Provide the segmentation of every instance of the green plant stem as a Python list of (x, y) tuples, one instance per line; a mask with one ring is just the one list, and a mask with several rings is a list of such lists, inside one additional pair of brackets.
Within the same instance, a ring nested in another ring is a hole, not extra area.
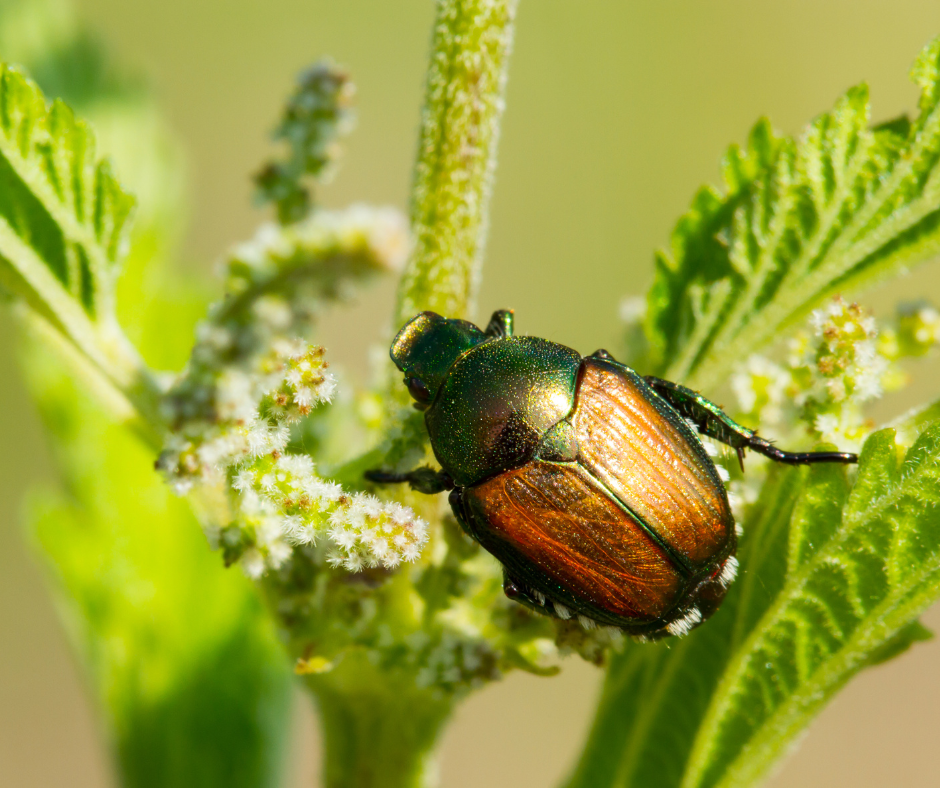
[[(438, 0), (411, 201), (411, 223), (415, 246), (400, 280), (394, 321), (396, 328), (422, 310), (432, 310), (450, 317), (467, 317), (472, 309), (486, 234), (488, 209), (517, 0)], [(444, 690), (419, 686), (413, 665), (383, 669), (372, 662), (364, 651), (351, 649), (326, 673), (309, 677), (307, 684), (316, 697), (324, 732), (324, 785), (328, 788), (422, 788), (436, 784), (433, 751), (457, 698)], [(396, 380), (387, 397), (389, 411), (400, 412), (402, 386)], [(360, 478), (362, 458), (350, 466)], [(402, 430), (407, 418), (395, 427)]]
[(364, 649), (347, 652), (341, 663), (327, 673), (309, 678), (307, 684), (315, 695), (323, 728), (325, 757), (323, 780), (324, 788), (428, 788), (437, 784), (437, 771), (434, 753), (441, 729), (451, 712), (454, 701), (453, 696), (438, 689), (417, 687), (412, 670), (383, 669), (373, 665)]
[(467, 317), (472, 309), (486, 235), (489, 200), (495, 164), (498, 135), (517, 0), (438, 0), (410, 209), (415, 248), (400, 281), (395, 319), (396, 328), (422, 310), (432, 310), (449, 317)]

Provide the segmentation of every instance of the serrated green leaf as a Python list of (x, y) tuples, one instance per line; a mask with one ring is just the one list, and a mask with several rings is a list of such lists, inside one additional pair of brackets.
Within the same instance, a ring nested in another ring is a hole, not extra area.
[[(0, 211), (0, 254), (28, 284), (32, 284), (41, 298), (44, 291), (31, 267), (36, 261), (21, 254), (20, 246), (30, 247), (64, 291), (77, 301), (90, 319), (97, 320), (112, 313), (114, 281), (124, 249), (129, 219), (135, 200), (123, 191), (112, 174), (108, 162), (97, 158), (93, 133), (64, 103), (55, 100), (49, 108), (39, 88), (14, 68), (0, 65), (0, 165), (4, 197)], [(11, 233), (21, 243), (17, 245), (8, 237)]]
[(677, 643), (632, 647), (613, 659), (593, 729), (569, 788), (658, 785), (689, 788), (750, 786), (766, 775), (828, 699), (859, 670), (893, 657), (929, 635), (915, 619), (940, 593), (940, 424), (927, 429), (900, 464), (893, 429), (876, 433), (865, 443), (855, 484), (848, 488), (842, 466), (816, 466), (811, 470), (775, 469), (753, 507), (740, 552), (742, 572), (719, 611), (708, 624)]
[(674, 230), (670, 251), (657, 256), (655, 281), (649, 297), (647, 329), (654, 366), (668, 377), (682, 380), (696, 388), (713, 388), (725, 379), (734, 364), (769, 343), (833, 293), (854, 289), (934, 256), (940, 249), (940, 114), (938, 82), (940, 38), (924, 48), (911, 75), (921, 89), (920, 114), (913, 122), (895, 122), (870, 129), (867, 87), (853, 87), (830, 112), (817, 118), (798, 141), (774, 135), (765, 120), (756, 125), (744, 150), (733, 147), (726, 156), (723, 195), (711, 189), (703, 190)]
[(0, 62), (0, 286), (18, 298), (46, 322), (51, 331), (80, 354), (82, 361), (74, 368), (87, 376), (100, 378), (89, 385), (108, 385), (134, 405), (139, 431), (155, 433), (160, 422), (156, 382), (118, 326), (114, 310), (115, 283), (127, 245), (127, 235), (134, 199), (123, 191), (112, 174), (108, 162), (96, 156), (94, 134), (58, 99), (48, 106), (39, 88), (16, 69)]
[(813, 542), (793, 540), (801, 560), (791, 562), (785, 585), (748, 637), (734, 653), (716, 689), (698, 732), (681, 786), (749, 786), (766, 774), (829, 697), (860, 669), (905, 642), (900, 635), (940, 592), (940, 425), (935, 425), (910, 449), (898, 470), (893, 429), (876, 433), (866, 443), (860, 459), (859, 476), (835, 521), (819, 526), (818, 520), (833, 518), (823, 500), (834, 492), (831, 469), (811, 471), (790, 526), (805, 534), (804, 516), (812, 510), (817, 530)]
[(42, 347), (32, 343), (27, 358), (30, 380), (46, 422), (57, 436), (56, 455), (70, 493), (47, 489), (34, 491), (26, 511), (45, 564), (53, 576), (59, 611), (72, 645), (87, 670), (88, 683), (102, 713), (122, 787), (159, 788), (163, 786), (271, 788), (280, 784), (290, 699), (290, 674), (285, 657), (254, 589), (244, 576), (224, 569), (209, 549), (187, 504), (173, 497), (153, 469), (152, 452), (123, 428), (113, 424), (61, 370)]
[[(23, 355), (29, 383), (53, 438), (52, 447), (66, 490), (30, 490), (29, 520), (59, 602), (58, 610), (98, 711), (102, 740), (112, 746), (117, 781), (123, 786), (239, 786), (257, 788), (280, 785), (290, 702), (290, 672), (263, 606), (246, 578), (221, 566), (185, 503), (173, 498), (152, 469), (153, 453), (112, 422), (116, 411), (93, 407), (87, 386), (72, 380), (43, 342), (30, 341)], [(0, 6), (0, 50), (21, 56), (48, 95), (62, 95), (95, 121), (101, 146), (122, 163), (122, 173), (139, 187), (142, 204), (129, 254), (132, 270), (122, 275), (122, 312), (145, 353), (163, 363), (180, 365), (191, 347), (192, 327), (206, 304), (190, 278), (186, 290), (166, 282), (171, 275), (160, 255), (172, 242), (180, 211), (178, 158), (149, 98), (110, 66), (110, 61), (59, 0), (25, 0)], [(72, 350), (45, 320), (25, 320), (25, 328), (40, 328), (55, 348)]]

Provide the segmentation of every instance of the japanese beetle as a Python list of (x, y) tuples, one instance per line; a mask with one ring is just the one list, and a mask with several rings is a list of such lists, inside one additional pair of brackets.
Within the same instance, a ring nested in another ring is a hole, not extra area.
[(484, 331), (473, 324), (424, 311), (405, 325), (394, 339), (390, 353), (425, 420), (433, 450), (442, 471), (422, 468), (406, 473), (371, 471), (366, 476), (376, 483), (406, 482), (426, 494), (448, 490), (454, 515), (466, 532), (502, 563), (506, 596), (539, 611), (565, 620), (575, 615), (586, 628), (598, 624), (616, 627), (632, 635), (650, 638), (687, 633), (716, 610), (736, 572), (736, 531), (725, 488), (696, 431), (736, 448), (741, 464), (746, 447), (784, 463), (857, 462), (854, 454), (829, 452), (797, 454), (781, 451), (732, 419), (707, 399), (682, 385), (636, 373), (602, 349), (586, 357), (567, 347), (538, 337), (513, 336), (513, 312), (500, 309)]

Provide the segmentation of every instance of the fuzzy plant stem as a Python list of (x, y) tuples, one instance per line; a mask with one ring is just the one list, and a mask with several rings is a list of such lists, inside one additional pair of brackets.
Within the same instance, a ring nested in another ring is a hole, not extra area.
[[(472, 308), (486, 233), (488, 209), (517, 0), (438, 0), (411, 201), (411, 225), (416, 246), (400, 280), (394, 323), (397, 328), (423, 309), (452, 317), (467, 317)], [(457, 698), (441, 688), (422, 688), (410, 666), (382, 670), (351, 653), (334, 669), (307, 682), (316, 697), (324, 732), (324, 785), (330, 788), (425, 788), (436, 784), (434, 749)]]
[(448, 317), (468, 317), (473, 307), (485, 244), (489, 201), (493, 177), (517, 0), (438, 0), (411, 201), (410, 215), (415, 248), (400, 281), (395, 319), (396, 329), (420, 311), (432, 310)]
[(412, 671), (381, 668), (372, 664), (364, 651), (347, 654), (342, 664), (321, 676), (310, 677), (307, 682), (315, 697), (324, 733), (323, 740), (325, 756), (323, 788), (432, 788), (438, 784), (438, 772), (435, 751), (442, 727), (452, 710), (454, 698), (439, 689), (417, 687)]

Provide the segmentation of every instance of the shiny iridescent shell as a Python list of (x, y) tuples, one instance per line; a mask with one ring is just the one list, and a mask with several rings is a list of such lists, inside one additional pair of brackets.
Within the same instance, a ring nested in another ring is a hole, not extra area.
[(584, 358), (571, 348), (534, 337), (490, 337), (466, 321), (453, 321), (423, 312), (398, 333), (391, 354), (424, 409), (432, 448), (443, 470), (454, 480), (451, 504), (464, 529), (505, 566), (507, 594), (538, 610), (562, 618), (579, 617), (583, 623), (613, 626), (635, 635), (651, 637), (687, 632), (715, 611), (735, 573), (735, 526), (723, 484), (695, 431), (637, 373), (601, 352)]

